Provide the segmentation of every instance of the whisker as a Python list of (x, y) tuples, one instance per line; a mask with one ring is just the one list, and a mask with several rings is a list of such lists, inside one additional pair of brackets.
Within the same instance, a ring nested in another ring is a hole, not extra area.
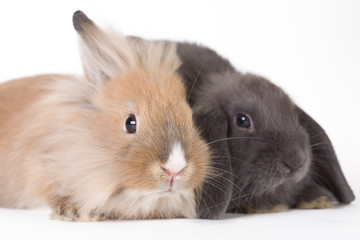
[(196, 77), (195, 78), (191, 88), (188, 95), (187, 100), (188, 101), (189, 101), (192, 91), (199, 77), (201, 72), (202, 72), (204, 66), (207, 60), (207, 57), (206, 57), (203, 62), (198, 72)]
[(217, 171), (221, 171), (225, 173), (229, 174), (235, 178), (238, 179), (240, 179), (239, 176), (238, 176), (233, 173), (223, 169), (215, 167), (211, 167), (211, 168), (216, 170)]
[(330, 145), (326, 142), (319, 142), (317, 143), (309, 145), (311, 146), (311, 148), (319, 146), (326, 146)]
[(201, 147), (200, 146), (200, 150), (202, 148), (210, 145), (217, 142), (229, 140), (240, 139), (256, 139), (263, 140), (262, 138), (254, 137), (232, 137), (228, 138), (218, 139), (210, 142), (206, 144)]

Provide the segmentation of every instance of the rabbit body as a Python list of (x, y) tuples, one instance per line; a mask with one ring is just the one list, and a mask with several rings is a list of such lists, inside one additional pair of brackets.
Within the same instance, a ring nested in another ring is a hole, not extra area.
[(343, 174), (330, 141), (325, 132), (316, 122), (294, 103), (284, 91), (264, 78), (253, 74), (246, 74), (236, 71), (229, 61), (223, 58), (212, 50), (205, 47), (187, 43), (178, 43), (177, 51), (182, 63), (179, 72), (183, 76), (188, 94), (188, 100), (193, 109), (196, 123), (202, 132), (203, 136), (209, 143), (212, 154), (212, 173), (205, 182), (203, 187), (202, 200), (198, 213), (201, 218), (218, 218), (225, 212), (254, 213), (276, 212), (295, 207), (304, 209), (311, 208), (323, 208), (331, 206), (336, 202), (348, 204), (355, 198)]
[(206, 175), (209, 157), (208, 149), (193, 124), (192, 112), (186, 101), (185, 89), (182, 80), (176, 72), (179, 62), (174, 44), (154, 43), (136, 40), (128, 40), (117, 32), (105, 32), (98, 27), (80, 11), (74, 14), (74, 26), (80, 37), (81, 54), (86, 77), (63, 75), (44, 75), (10, 81), (0, 85), (0, 181), (0, 207), (27, 208), (46, 203), (53, 209), (53, 218), (75, 221), (86, 221), (106, 219), (138, 219), (149, 218), (196, 217), (196, 212), (199, 190)]

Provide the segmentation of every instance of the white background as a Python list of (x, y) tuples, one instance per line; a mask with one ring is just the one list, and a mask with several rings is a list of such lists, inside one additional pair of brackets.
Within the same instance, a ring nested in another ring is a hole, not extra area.
[[(314, 1), (209, 1), (104, 1), (31, 1), (0, 1), (0, 82), (14, 78), (42, 73), (81, 73), (81, 66), (78, 54), (76, 38), (71, 21), (73, 11), (80, 9), (96, 22), (102, 24), (107, 23), (121, 29), (123, 33), (150, 38), (195, 41), (209, 46), (228, 58), (240, 70), (261, 74), (280, 86), (305, 110), (324, 127), (333, 143), (344, 172), (356, 195), (360, 197), (360, 127), (360, 83), (360, 1)], [(48, 220), (49, 209), (25, 210), (0, 209), (0, 239), (84, 239), (134, 239), (192, 239), (196, 238), (207, 239), (306, 239), (360, 239), (360, 207), (357, 199), (352, 205), (324, 210), (312, 210), (306, 211), (294, 210), (278, 214), (254, 215), (227, 215), (224, 219), (217, 221), (193, 220), (186, 219), (139, 221), (120, 221), (93, 223), (72, 223)]]

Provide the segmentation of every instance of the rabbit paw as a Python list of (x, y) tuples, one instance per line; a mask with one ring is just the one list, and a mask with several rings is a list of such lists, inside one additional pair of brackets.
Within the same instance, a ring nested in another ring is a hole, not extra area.
[(299, 203), (296, 207), (296, 208), (303, 209), (322, 209), (331, 207), (334, 203), (335, 202), (331, 200), (326, 196), (321, 196), (316, 199), (312, 201), (303, 201)]
[(75, 203), (71, 201), (69, 197), (62, 197), (57, 199), (54, 203), (52, 207), (53, 211), (50, 216), (51, 219), (56, 220), (66, 221), (87, 222), (102, 221), (106, 220), (105, 216), (103, 214), (99, 214), (95, 213), (95, 211), (87, 213), (79, 213), (78, 209)]
[(63, 212), (63, 214), (59, 214), (59, 212), (53, 211), (51, 215), (50, 216), (51, 219), (56, 220), (66, 221), (79, 222), (89, 222), (104, 221), (108, 219), (103, 215), (96, 215), (92, 213), (88, 214), (79, 214), (72, 209), (68, 209)]
[(69, 214), (60, 215), (54, 212), (50, 215), (50, 217), (51, 219), (56, 220), (66, 221), (81, 222), (91, 222), (102, 221), (106, 220), (106, 218), (102, 216), (92, 216), (91, 214), (85, 217), (84, 216), (80, 216)]

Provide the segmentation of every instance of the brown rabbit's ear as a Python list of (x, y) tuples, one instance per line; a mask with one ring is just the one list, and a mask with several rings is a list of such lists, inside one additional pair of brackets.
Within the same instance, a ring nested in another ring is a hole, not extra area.
[(80, 37), (80, 44), (81, 56), (86, 77), (96, 84), (101, 83), (101, 81), (107, 80), (119, 74), (124, 70), (131, 66), (133, 59), (132, 52), (125, 38), (122, 34), (112, 32), (106, 33), (96, 26), (92, 20), (87, 17), (82, 11), (76, 11), (73, 15), (73, 25)]
[(310, 141), (312, 153), (312, 169), (311, 176), (315, 183), (329, 191), (333, 194), (340, 203), (348, 204), (355, 199), (355, 197), (352, 191), (345, 178), (340, 166), (334, 150), (330, 140), (324, 130), (307, 114), (301, 109), (297, 106), (297, 110), (299, 114), (299, 119), (301, 124), (306, 130), (310, 136)]
[(230, 154), (229, 155), (227, 140), (227, 135), (228, 129), (226, 115), (220, 111), (213, 109), (211, 111), (203, 112), (204, 108), (198, 111), (199, 108), (195, 107), (194, 112), (194, 117), (198, 127), (203, 131), (202, 136), (207, 141), (211, 151), (211, 163), (209, 175), (203, 184), (201, 200), (198, 211), (198, 217), (205, 219), (217, 219), (225, 213), (231, 199), (233, 187), (233, 177)]

